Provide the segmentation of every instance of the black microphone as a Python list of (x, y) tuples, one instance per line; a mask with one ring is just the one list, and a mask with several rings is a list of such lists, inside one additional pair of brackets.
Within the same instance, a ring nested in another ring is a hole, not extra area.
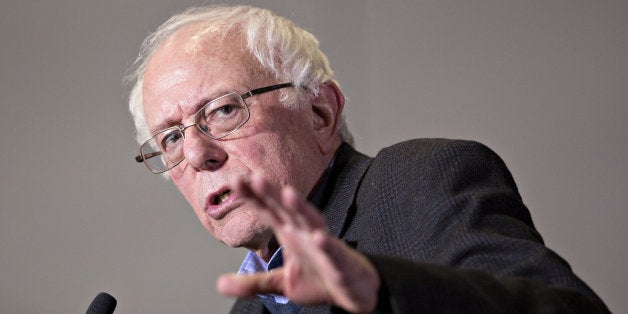
[(115, 298), (109, 294), (104, 292), (101, 292), (96, 296), (87, 309), (86, 314), (111, 314), (114, 312), (117, 302)]

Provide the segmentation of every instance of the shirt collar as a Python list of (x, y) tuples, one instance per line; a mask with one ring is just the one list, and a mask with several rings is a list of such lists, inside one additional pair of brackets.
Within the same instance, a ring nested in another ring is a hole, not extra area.
[(259, 272), (266, 272), (278, 267), (279, 267), (283, 264), (282, 247), (280, 247), (272, 256), (268, 263), (263, 260), (256, 254), (252, 251), (248, 251), (238, 271), (238, 274), (251, 274)]

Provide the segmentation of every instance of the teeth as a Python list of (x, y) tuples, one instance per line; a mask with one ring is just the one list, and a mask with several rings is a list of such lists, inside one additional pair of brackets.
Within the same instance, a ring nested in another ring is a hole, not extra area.
[(226, 192), (221, 194), (216, 197), (216, 204), (218, 205), (225, 201), (230, 196), (231, 192), (232, 191), (226, 191)]

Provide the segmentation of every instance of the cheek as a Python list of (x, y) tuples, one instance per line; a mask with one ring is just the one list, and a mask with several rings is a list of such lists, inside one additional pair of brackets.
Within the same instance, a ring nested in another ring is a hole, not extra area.
[(301, 112), (295, 112), (275, 110), (263, 116), (259, 114), (258, 119), (253, 120), (241, 141), (234, 141), (232, 149), (232, 156), (254, 172), (262, 173), (270, 180), (282, 185), (292, 185), (304, 194), (309, 192), (311, 178), (307, 177), (307, 169), (315, 165), (313, 161), (317, 156), (317, 142), (311, 130), (307, 127), (306, 115)]
[(317, 179), (317, 175), (309, 172), (310, 168), (316, 168), (316, 164), (309, 158), (316, 155), (310, 150), (312, 146), (307, 144), (307, 139), (276, 135), (278, 136), (261, 136), (255, 142), (260, 144), (250, 148), (249, 154), (244, 154), (249, 158), (241, 160), (252, 172), (261, 173), (270, 181), (282, 186), (292, 186), (302, 195), (308, 195), (314, 183)]
[(237, 154), (233, 154), (234, 159), (238, 159), (242, 164), (253, 172), (263, 174), (272, 181), (276, 181), (280, 177), (284, 177), (285, 173), (289, 172), (289, 166), (292, 159), (289, 143), (284, 142), (284, 138), (280, 134), (274, 133), (260, 133), (253, 137), (248, 141), (247, 145), (240, 145)]
[(257, 131), (257, 132), (249, 134), (245, 137), (226, 142), (225, 150), (226, 150), (233, 164), (231, 166), (239, 167), (241, 166), (257, 172), (261, 171), (260, 166), (272, 162), (268, 159), (275, 155), (279, 145), (277, 144), (281, 137), (275, 132), (261, 131)]

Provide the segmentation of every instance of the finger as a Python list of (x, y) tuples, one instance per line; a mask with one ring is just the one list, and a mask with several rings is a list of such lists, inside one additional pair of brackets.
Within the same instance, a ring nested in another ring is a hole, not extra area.
[(251, 188), (268, 204), (267, 209), (275, 215), (279, 217), (284, 227), (299, 229), (303, 228), (302, 220), (297, 217), (294, 212), (286, 209), (283, 204), (281, 196), (282, 192), (282, 189), (272, 184), (259, 174), (254, 174), (251, 179)]
[(349, 247), (343, 242), (320, 231), (316, 231), (313, 235), (313, 241), (323, 254), (313, 254), (313, 260), (318, 266), (320, 272), (326, 274), (324, 283), (327, 290), (334, 303), (352, 312), (359, 312), (370, 311), (375, 305), (377, 301), (377, 291), (380, 285), (380, 280), (377, 271), (370, 261), (362, 254)]
[(285, 209), (293, 216), (295, 220), (298, 220), (301, 225), (309, 230), (316, 229), (325, 229), (326, 224), (324, 218), (321, 214), (318, 209), (313, 206), (308, 202), (299, 196), (295, 189), (291, 187), (287, 187), (282, 190), (281, 201)]
[(311, 231), (312, 227), (310, 223), (302, 213), (304, 209), (303, 207), (307, 205), (307, 202), (301, 198), (293, 187), (288, 186), (283, 188), (280, 192), (280, 201), (282, 205), (281, 210), (285, 211), (285, 214), (293, 221), (293, 225), (302, 231)]
[(279, 268), (271, 272), (265, 273), (257, 273), (248, 275), (224, 274), (219, 277), (216, 282), (216, 287), (218, 292), (226, 296), (233, 297), (247, 297), (254, 296), (258, 294), (277, 294), (282, 295), (284, 290), (282, 286), (283, 280), (283, 269)]
[(263, 215), (268, 218), (269, 222), (274, 226), (282, 225), (284, 219), (280, 216), (274, 211), (269, 209), (272, 205), (269, 204), (264, 196), (256, 191), (252, 186), (250, 181), (243, 177), (239, 177), (231, 184), (232, 188), (239, 196), (248, 200), (251, 202), (257, 207), (262, 210)]
[(256, 203), (256, 205), (261, 206), (266, 206), (266, 205), (263, 199), (258, 197), (255, 191), (252, 189), (250, 180), (243, 176), (239, 176), (241, 177), (237, 177), (232, 181), (231, 186), (236, 192), (240, 197), (245, 198)]
[(264, 197), (265, 201), (269, 205), (269, 209), (275, 212), (277, 216), (280, 216), (289, 229), (307, 231), (318, 228), (325, 228), (325, 221), (318, 209), (313, 206), (300, 195), (298, 193), (295, 188), (288, 186), (281, 188), (273, 185), (269, 182), (259, 175), (254, 175), (252, 179), (252, 188), (258, 193)]

